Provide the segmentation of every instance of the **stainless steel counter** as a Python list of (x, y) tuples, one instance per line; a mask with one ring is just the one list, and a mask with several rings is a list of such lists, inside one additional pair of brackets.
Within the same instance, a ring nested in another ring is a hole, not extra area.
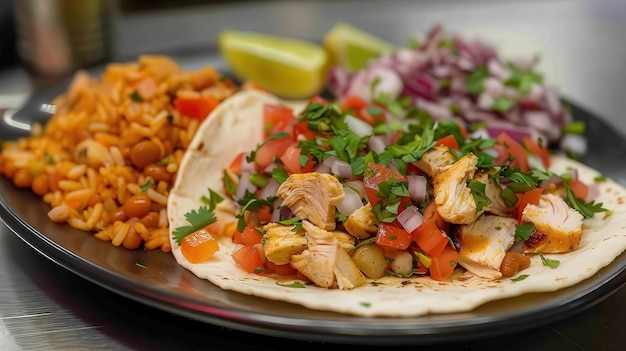
[[(450, 30), (485, 39), (495, 44), (508, 56), (523, 52), (540, 52), (543, 60), (541, 67), (549, 81), (560, 87), (564, 96), (596, 114), (626, 135), (626, 126), (621, 120), (626, 87), (626, 3), (618, 0), (574, 1), (397, 1), (239, 2), (122, 15), (119, 24), (118, 58), (125, 60), (142, 53), (175, 53), (193, 51), (209, 51), (215, 42), (215, 34), (222, 28), (248, 29), (307, 38), (318, 38), (337, 21), (345, 20), (396, 43), (402, 43), (413, 33), (423, 33), (438, 21)], [(221, 350), (253, 347), (262, 350), (283, 349), (314, 350), (333, 345), (249, 333), (195, 321), (147, 306), (84, 279), (58, 266), (27, 245), (4, 226), (0, 224), (0, 350), (141, 350), (198, 349)], [(448, 343), (444, 340), (434, 345), (404, 345), (397, 348), (407, 350), (496, 350), (505, 349), (620, 350), (626, 340), (626, 288), (622, 287), (603, 301), (549, 325), (496, 337), (483, 336), (468, 342)], [(0, 70), (0, 103), (19, 105), (37, 86), (22, 69)], [(374, 345), (360, 345), (358, 349), (371, 350), (382, 348)]]

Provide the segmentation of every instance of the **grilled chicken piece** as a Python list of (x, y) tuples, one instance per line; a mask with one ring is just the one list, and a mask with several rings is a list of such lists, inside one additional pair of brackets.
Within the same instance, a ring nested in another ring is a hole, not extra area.
[(477, 207), (467, 182), (473, 177), (477, 168), (477, 157), (472, 154), (466, 154), (454, 164), (443, 171), (433, 179), (434, 193), (434, 199), (437, 206), (437, 210), (443, 219), (451, 223), (460, 224), (467, 224), (472, 222), (484, 212), (484, 208), (477, 212)]
[(552, 194), (542, 194), (538, 205), (529, 204), (523, 209), (521, 223), (531, 223), (535, 225), (535, 229), (528, 240), (524, 241), (523, 245), (525, 253), (534, 253), (538, 252), (547, 253), (560, 253), (573, 251), (577, 249), (579, 245), (582, 233), (583, 217), (580, 213), (570, 207), (562, 198)]
[(303, 231), (302, 230), (294, 231), (292, 226), (288, 226), (275, 223), (269, 223), (263, 227), (265, 231), (263, 245), (266, 257), (269, 261), (279, 265), (290, 263), (291, 257), (296, 254), (299, 254), (307, 248), (307, 240)]
[(372, 209), (371, 204), (367, 202), (367, 204), (356, 210), (348, 216), (347, 220), (344, 223), (344, 227), (347, 232), (355, 238), (366, 239), (373, 236), (377, 231), (377, 221)]
[(334, 270), (337, 285), (339, 289), (346, 290), (354, 288), (363, 284), (366, 282), (366, 278), (356, 265), (347, 251), (343, 249), (339, 249), (337, 252)]
[(491, 200), (491, 204), (484, 207), (485, 212), (491, 213), (500, 216), (511, 216), (512, 208), (507, 207), (506, 203), (504, 201), (500, 196), (502, 189), (490, 176), (493, 172), (497, 171), (497, 169), (493, 169), (492, 171), (478, 171), (474, 176), (474, 180), (478, 180), (485, 184), (485, 195)]
[(455, 163), (455, 159), (448, 147), (444, 146), (435, 146), (422, 155), (421, 159), (413, 163), (415, 165), (421, 170), (429, 176), (434, 177)]
[(336, 284), (341, 289), (350, 289), (361, 284), (365, 281), (364, 277), (340, 243), (337, 235), (315, 226), (309, 221), (303, 220), (302, 222), (307, 242), (308, 248), (299, 254), (292, 256), (291, 261), (291, 265), (317, 285), (321, 287), (329, 288)]
[(455, 240), (459, 248), (458, 263), (472, 273), (478, 276), (490, 279), (499, 279), (502, 275), (500, 271), (500, 266), (508, 250), (513, 244), (517, 220), (511, 217), (503, 217), (487, 214), (482, 214), (475, 222), (468, 224), (460, 225), (455, 235)]
[(342, 184), (334, 177), (331, 174), (311, 172), (312, 173), (294, 174), (290, 175), (286, 181), (282, 183), (277, 191), (277, 195), (283, 199), (283, 206), (289, 207), (295, 216), (301, 219), (311, 221), (314, 225), (327, 230), (331, 230), (335, 229), (336, 225), (335, 219), (336, 205), (343, 200), (345, 195)]

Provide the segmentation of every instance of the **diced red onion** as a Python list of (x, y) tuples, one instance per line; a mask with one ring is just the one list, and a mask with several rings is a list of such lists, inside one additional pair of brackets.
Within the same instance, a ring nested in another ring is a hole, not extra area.
[(345, 185), (358, 193), (360, 197), (364, 197), (365, 191), (363, 183), (361, 180), (351, 180), (353, 181), (349, 181), (345, 182)]
[(581, 156), (587, 154), (587, 140), (583, 136), (575, 134), (564, 134), (560, 141), (560, 149), (563, 150), (572, 152), (577, 155)]
[(249, 178), (250, 173), (248, 172), (242, 172), (241, 178), (240, 178), (235, 196), (235, 200), (237, 200), (241, 199), (245, 195), (246, 191), (247, 190), (252, 193), (253, 193), (257, 190), (256, 186), (252, 184)]
[[(484, 88), (486, 93), (493, 98), (496, 98), (500, 96), (504, 93), (504, 86), (499, 79), (492, 77), (488, 77), (483, 82)], [(487, 109), (491, 108), (493, 101), (485, 108)], [(481, 96), (483, 95), (485, 94), (481, 94)]]
[(563, 184), (563, 180), (560, 176), (554, 175), (549, 178), (541, 182), (541, 187), (545, 189), (549, 189), (549, 187), (553, 185), (555, 186), (559, 186)]
[(336, 159), (332, 166), (331, 167), (331, 172), (335, 175), (339, 176), (343, 178), (348, 178), (352, 176), (352, 169), (349, 163), (345, 162), (346, 161), (338, 160)]
[(243, 172), (251, 172), (255, 170), (255, 166), (254, 162), (249, 162), (245, 159), (250, 155), (244, 154), (244, 156), (242, 157), (240, 165), (242, 173)]
[(349, 187), (343, 186), (345, 195), (342, 201), (336, 205), (337, 211), (343, 215), (348, 216), (352, 214), (355, 211), (363, 206), (362, 200), (360, 195), (355, 191)]
[(372, 135), (368, 140), (367, 145), (370, 150), (380, 154), (380, 153), (384, 152), (386, 147), (386, 143), (383, 136), (379, 135)]
[(267, 183), (261, 190), (259, 196), (261, 199), (265, 199), (271, 196), (275, 196), (280, 185), (278, 182), (271, 178), (270, 178)]
[(415, 202), (421, 203), (426, 200), (428, 196), (427, 189), (427, 180), (424, 176), (418, 175), (407, 175), (408, 183), (408, 189), (411, 199)]
[(359, 137), (369, 136), (373, 134), (373, 127), (368, 123), (363, 120), (358, 118), (351, 115), (345, 115), (345, 121), (351, 131), (355, 133)]
[(594, 200), (600, 195), (600, 191), (598, 183), (594, 182), (590, 184), (588, 184), (589, 190), (589, 191), (585, 200), (587, 202)]
[(398, 215), (397, 218), (398, 221), (407, 232), (411, 233), (421, 225), (424, 221), (424, 217), (419, 211), (419, 209), (415, 206), (409, 206)]

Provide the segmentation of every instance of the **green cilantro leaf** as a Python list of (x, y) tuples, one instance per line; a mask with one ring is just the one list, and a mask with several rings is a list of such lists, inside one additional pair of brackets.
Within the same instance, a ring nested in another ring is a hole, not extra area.
[(521, 240), (525, 241), (529, 239), (532, 234), (535, 230), (535, 225), (531, 223), (526, 223), (528, 224), (521, 224), (516, 226), (514, 237), (516, 241)]
[(147, 177), (146, 181), (140, 188), (142, 193), (144, 193), (146, 192), (155, 185), (151, 177)]
[(583, 215), (584, 218), (589, 218), (594, 217), (595, 213), (604, 212), (609, 212), (609, 210), (603, 207), (603, 203), (595, 203), (595, 201), (585, 202), (575, 197), (572, 190), (570, 186), (566, 182), (567, 192), (567, 201), (571, 207)]
[(527, 276), (529, 275), (523, 274), (521, 275), (520, 275), (514, 278), (511, 278), (511, 281), (516, 282), (521, 281), (529, 277)]
[(292, 283), (288, 283), (278, 282), (277, 280), (276, 284), (280, 286), (294, 288), (306, 288), (306, 286), (300, 282), (298, 281), (293, 281)]
[(483, 83), (485, 78), (487, 78), (489, 74), (486, 66), (482, 65), (470, 73), (467, 81), (466, 86), (467, 91), (472, 94), (480, 94), (484, 88)]
[(272, 169), (272, 179), (274, 179), (277, 183), (281, 184), (285, 181), (286, 181), (289, 176), (287, 170), (283, 168), (282, 168), (277, 167)]
[(538, 252), (539, 255), (541, 259), (543, 265), (553, 269), (557, 268), (560, 264), (560, 261), (553, 259), (545, 258), (541, 252)]
[(197, 210), (192, 210), (185, 214), (185, 218), (191, 224), (184, 226), (178, 227), (173, 231), (172, 235), (175, 241), (180, 244), (184, 238), (188, 235), (209, 225), (213, 223), (217, 220), (214, 213), (206, 206), (202, 206)]
[(130, 97), (131, 100), (135, 102), (143, 102), (143, 99), (138, 92), (136, 90), (132, 92), (129, 97)]
[(486, 194), (485, 195), (486, 184), (477, 180), (471, 180), (468, 185), (471, 191), (474, 201), (476, 205), (476, 213), (480, 212), (485, 206), (489, 206), (492, 202)]

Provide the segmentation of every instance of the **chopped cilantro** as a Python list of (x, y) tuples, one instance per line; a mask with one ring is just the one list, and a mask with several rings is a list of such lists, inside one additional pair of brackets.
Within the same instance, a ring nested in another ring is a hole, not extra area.
[(566, 134), (570, 134), (583, 135), (585, 132), (586, 126), (584, 121), (573, 121), (566, 124), (562, 127), (562, 132)]
[(46, 153), (45, 153), (44, 157), (47, 163), (50, 164), (54, 164), (55, 162), (53, 158), (50, 154)]
[(557, 268), (560, 264), (560, 261), (553, 259), (545, 258), (541, 252), (538, 252), (539, 255), (541, 259), (543, 265), (553, 269)]
[(532, 234), (535, 230), (535, 225), (531, 223), (526, 223), (528, 224), (521, 224), (516, 226), (514, 237), (516, 241), (519, 240), (528, 240)]
[(509, 110), (514, 106), (515, 106), (516, 102), (515, 100), (504, 96), (500, 96), (495, 99), (495, 100), (491, 107), (494, 110), (498, 112), (505, 112)]
[(525, 274), (521, 274), (523, 275), (520, 275), (514, 278), (511, 278), (511, 281), (516, 282), (521, 281), (527, 278), (529, 276)]
[(303, 288), (307, 287), (305, 285), (298, 281), (294, 281), (290, 283), (286, 283), (278, 282), (277, 280), (276, 284), (280, 286), (294, 288)]
[(281, 184), (285, 181), (286, 181), (289, 176), (287, 171), (283, 168), (282, 168), (277, 167), (272, 169), (272, 179), (274, 179), (277, 183)]
[(486, 184), (477, 180), (471, 180), (468, 185), (471, 191), (474, 201), (476, 205), (476, 213), (480, 212), (485, 206), (488, 206), (492, 203), (488, 196), (485, 194)]
[(171, 160), (173, 156), (172, 153), (161, 160), (156, 162), (156, 164), (162, 166), (166, 166)]
[(604, 203), (597, 203), (593, 200), (587, 203), (575, 197), (572, 190), (570, 186), (566, 182), (567, 192), (567, 201), (571, 207), (583, 215), (584, 218), (589, 218), (594, 217), (595, 213), (604, 212), (608, 212), (609, 210), (602, 207)]
[(143, 98), (139, 95), (138, 90), (137, 92), (136, 90), (132, 92), (129, 97), (131, 97), (129, 98), (135, 102), (143, 102)]
[(155, 184), (150, 176), (146, 179), (146, 181), (140, 188), (142, 193), (143, 193), (147, 192), (150, 188), (154, 187)]
[(367, 308), (371, 307), (372, 304), (369, 302), (359, 302), (360, 305)]
[(480, 94), (484, 88), (483, 83), (485, 78), (487, 78), (489, 74), (486, 66), (482, 65), (470, 73), (467, 81), (466, 86), (467, 91), (472, 94)]
[(197, 210), (192, 210), (185, 214), (185, 218), (191, 224), (184, 226), (178, 227), (174, 230), (172, 234), (175, 241), (180, 244), (184, 238), (188, 235), (209, 225), (215, 222), (216, 218), (212, 208), (211, 209), (206, 206), (202, 206)]

